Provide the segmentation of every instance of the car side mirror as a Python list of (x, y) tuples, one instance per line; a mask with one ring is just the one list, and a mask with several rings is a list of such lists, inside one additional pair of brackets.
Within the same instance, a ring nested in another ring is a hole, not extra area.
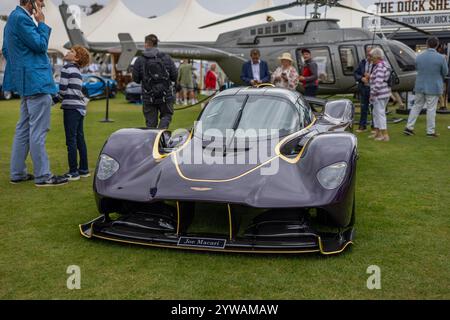
[(344, 123), (353, 121), (354, 115), (354, 107), (353, 103), (349, 100), (344, 99), (342, 100), (332, 101), (327, 103), (324, 108), (324, 118), (331, 123), (336, 124)]

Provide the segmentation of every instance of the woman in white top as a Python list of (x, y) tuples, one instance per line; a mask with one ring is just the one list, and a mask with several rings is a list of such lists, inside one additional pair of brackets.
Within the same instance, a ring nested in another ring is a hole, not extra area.
[(279, 59), (282, 66), (278, 67), (272, 75), (272, 82), (276, 87), (285, 88), (291, 90), (295, 90), (298, 84), (298, 80), (299, 76), (297, 70), (293, 65), (293, 61), (292, 57), (290, 53), (283, 53)]

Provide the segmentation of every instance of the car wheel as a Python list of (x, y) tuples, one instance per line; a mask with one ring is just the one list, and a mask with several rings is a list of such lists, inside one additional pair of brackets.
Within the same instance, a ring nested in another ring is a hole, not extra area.
[(5, 100), (9, 100), (12, 99), (12, 93), (8, 91), (4, 92), (3, 91), (2, 95)]
[(85, 97), (90, 99), (92, 97), (89, 97), (88, 91), (84, 86), (82, 89), (82, 92)]
[(352, 227), (355, 225), (356, 219), (356, 198), (354, 195), (353, 199), (352, 214), (351, 220), (349, 226)]

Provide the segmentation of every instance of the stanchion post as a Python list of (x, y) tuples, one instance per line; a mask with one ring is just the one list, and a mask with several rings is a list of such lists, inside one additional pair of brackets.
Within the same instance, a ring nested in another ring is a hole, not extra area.
[(110, 119), (109, 118), (109, 109), (110, 91), (110, 82), (107, 80), (105, 84), (106, 88), (105, 87), (106, 95), (106, 112), (105, 119), (104, 119), (99, 122), (104, 123), (113, 123), (114, 121)]

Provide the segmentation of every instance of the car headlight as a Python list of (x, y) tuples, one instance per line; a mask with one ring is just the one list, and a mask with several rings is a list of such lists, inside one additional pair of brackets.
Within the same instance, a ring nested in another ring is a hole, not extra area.
[(335, 164), (331, 165), (320, 170), (317, 175), (317, 179), (324, 188), (328, 190), (333, 190), (341, 186), (343, 182), (346, 175), (347, 163), (345, 162), (340, 162)]
[(119, 163), (114, 159), (104, 154), (103, 153), (100, 157), (99, 165), (98, 166), (97, 177), (98, 179), (103, 181), (108, 179), (112, 177), (119, 169)]

